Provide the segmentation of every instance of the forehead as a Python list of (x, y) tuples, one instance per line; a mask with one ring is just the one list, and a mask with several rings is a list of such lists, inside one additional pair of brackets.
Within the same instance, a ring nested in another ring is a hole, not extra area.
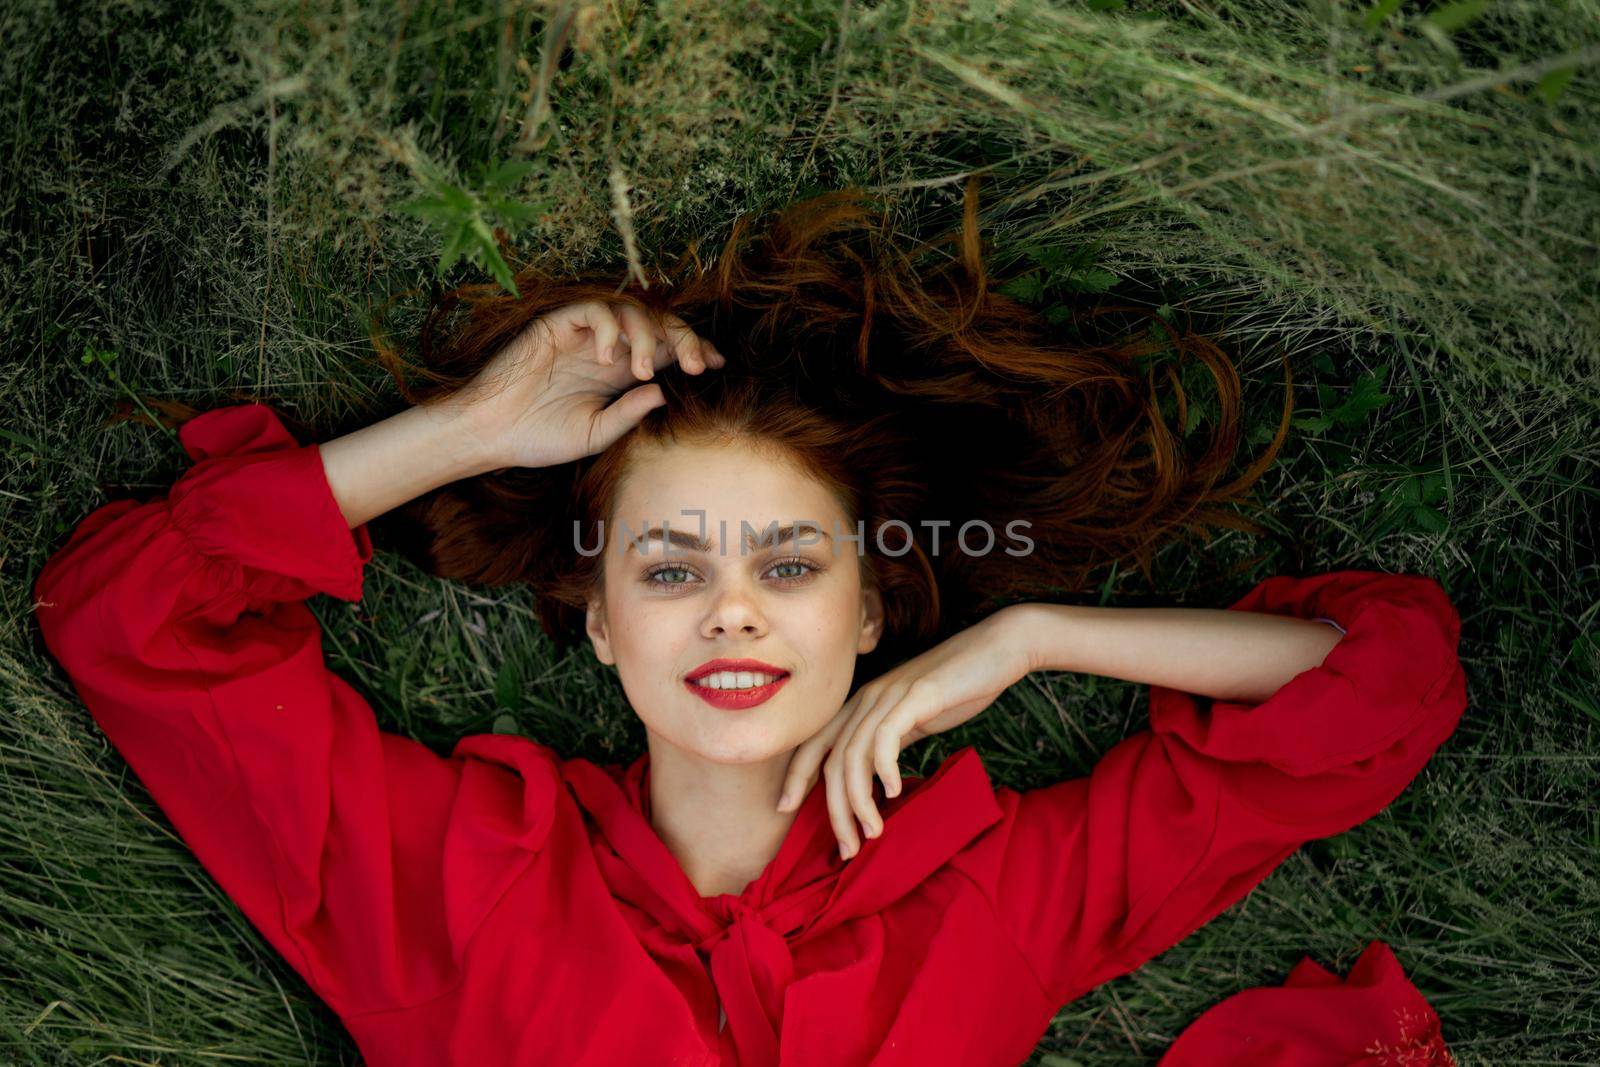
[(844, 510), (827, 485), (772, 448), (756, 448), (748, 442), (667, 442), (642, 443), (631, 453), (613, 507), (613, 521), (656, 526), (669, 521), (675, 529), (694, 529), (700, 522), (700, 511), (710, 528), (725, 520), (734, 535), (743, 520), (759, 530), (773, 522), (784, 524), (812, 521), (826, 530), (845, 523)]

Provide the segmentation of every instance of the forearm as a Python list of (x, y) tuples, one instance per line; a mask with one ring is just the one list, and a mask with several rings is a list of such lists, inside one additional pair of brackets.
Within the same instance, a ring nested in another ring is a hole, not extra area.
[(1031, 603), (1022, 605), (1018, 629), (1027, 645), (1030, 668), (1087, 673), (1180, 690), (1209, 698), (1260, 704), (1296, 675), (1319, 666), (1341, 637), (1339, 630), (1323, 622), (1265, 613), (1191, 608), (1117, 608)]
[(349, 526), (354, 528), (437, 487), (503, 466), (491, 455), (485, 435), (480, 433), (469, 410), (443, 402), (412, 407), (364, 428), (318, 445), (330, 488)]

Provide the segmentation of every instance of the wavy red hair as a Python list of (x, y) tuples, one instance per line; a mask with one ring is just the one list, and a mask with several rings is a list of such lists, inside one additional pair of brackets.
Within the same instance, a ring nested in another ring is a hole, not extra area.
[[(607, 451), (555, 469), (502, 469), (439, 488), (373, 522), (374, 540), (406, 552), (435, 574), (484, 585), (531, 584), (543, 630), (562, 644), (584, 639), (584, 605), (600, 587), (601, 556), (579, 553), (578, 544), (594, 546), (637, 442), (727, 437), (767, 448), (822, 481), (867, 535), (861, 578), (883, 594), (886, 638), (858, 664), (858, 677), (872, 677), (1008, 600), (1084, 592), (1095, 569), (1119, 560), (1147, 572), (1158, 544), (1219, 526), (1260, 530), (1236, 508), (1281, 450), (1290, 426), (1291, 396), (1286, 361), (1282, 419), (1266, 448), (1228, 481), (1243, 426), (1238, 373), (1218, 345), (1193, 331), (1140, 331), (1129, 338), (1083, 342), (990, 285), (979, 233), (975, 178), (967, 184), (961, 230), (939, 240), (901, 249), (885, 214), (857, 189), (818, 195), (760, 219), (741, 218), (710, 265), (692, 249), (647, 290), (606, 277), (552, 278), (528, 268), (516, 276), (520, 300), (491, 285), (469, 285), (439, 294), (419, 333), (419, 362), (408, 362), (375, 330), (373, 344), (409, 403), (422, 403), (457, 390), (536, 317), (569, 302), (598, 299), (677, 315), (729, 357), (724, 369), (691, 376), (673, 365), (655, 375), (667, 400)], [(1171, 387), (1178, 427), (1186, 426), (1190, 403), (1178, 372), (1188, 359), (1202, 364), (1217, 391), (1210, 437), (1197, 455), (1162, 413), (1162, 385)], [(1026, 519), (1030, 555), (947, 551), (955, 529), (981, 519), (997, 532)], [(164, 422), (179, 422), (194, 409), (154, 400)], [(937, 554), (922, 520), (950, 520)], [(922, 261), (954, 243), (955, 251), (924, 270)], [(1080, 317), (1091, 329), (1104, 309), (1086, 309)]]
[[(375, 327), (378, 354), (413, 405), (464, 386), (499, 348), (541, 314), (572, 301), (598, 299), (676, 314), (728, 356), (727, 368), (691, 377), (674, 365), (656, 375), (667, 400), (608, 450), (575, 463), (548, 469), (507, 468), (440, 488), (376, 521), (374, 532), (441, 576), (489, 586), (530, 583), (544, 630), (562, 643), (583, 639), (583, 607), (600, 582), (601, 558), (578, 553), (576, 543), (592, 546), (636, 442), (722, 435), (775, 448), (822, 481), (866, 532), (863, 579), (883, 593), (887, 631), (871, 669), (883, 669), (972, 621), (998, 602), (1082, 591), (1094, 570), (1115, 560), (1146, 569), (1154, 549), (1169, 538), (1214, 526), (1253, 527), (1233, 506), (1271, 463), (1287, 434), (1290, 405), (1286, 388), (1281, 424), (1263, 452), (1230, 479), (1241, 430), (1241, 379), (1219, 346), (1185, 329), (1164, 342), (1148, 337), (1094, 344), (1075, 339), (990, 283), (977, 224), (975, 185), (969, 183), (960, 231), (906, 248), (894, 239), (885, 212), (858, 189), (818, 196), (759, 219), (743, 217), (708, 264), (693, 249), (646, 289), (615, 277), (553, 278), (527, 268), (517, 275), (520, 299), (492, 285), (467, 285), (437, 296), (419, 332), (420, 362), (406, 361)], [(1163, 386), (1176, 402), (1175, 427), (1184, 427), (1189, 403), (1177, 369), (1197, 359), (1215, 386), (1215, 413), (1204, 448), (1194, 451), (1162, 413)], [(1031, 555), (949, 551), (957, 527), (980, 518), (998, 532), (1014, 519), (1028, 520)], [(923, 519), (951, 519), (935, 555)], [(1102, 307), (1078, 315), (1079, 329), (1110, 309)], [(1147, 360), (1164, 347), (1175, 359)]]

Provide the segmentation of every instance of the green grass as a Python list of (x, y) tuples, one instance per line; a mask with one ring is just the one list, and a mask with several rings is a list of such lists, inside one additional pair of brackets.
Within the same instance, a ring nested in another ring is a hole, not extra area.
[[(1298, 427), (1260, 493), (1267, 533), (1167, 549), (1151, 582), (1111, 575), (1107, 602), (1224, 604), (1263, 575), (1351, 566), (1431, 573), (1462, 610), (1471, 705), (1460, 729), (1399, 802), (1353, 832), (1303, 848), (1238, 906), (1147, 966), (1064, 1007), (1031, 1064), (1148, 1064), (1205, 1008), (1238, 988), (1279, 981), (1304, 952), (1342, 970), (1371, 938), (1385, 939), (1435, 1008), (1463, 1065), (1591, 1062), (1600, 1043), (1600, 664), (1595, 523), (1600, 324), (1600, 2), (1285, 4), (1262, 0), (992, 5), (755, 3), (618, 5), (583, 10), (517, 195), (545, 215), (518, 235), (519, 254), (557, 270), (624, 265), (610, 175), (623, 176), (641, 258), (719, 240), (736, 214), (851, 182), (883, 189), (907, 234), (951, 225), (965, 174), (984, 173), (984, 227), (1006, 272), (1036, 271), (1038, 300), (1056, 306), (1105, 280), (1120, 300), (1186, 309), (1238, 354), (1264, 426), (1283, 352), (1295, 371)], [(3, 630), (0, 664), (0, 1061), (23, 1063), (355, 1063), (357, 1054), (335, 1020), (214, 887), (100, 735), (39, 643), (29, 600), (37, 570), (75, 522), (110, 498), (161, 493), (185, 464), (170, 434), (106, 417), (133, 397), (181, 399), (201, 409), (264, 395), (327, 438), (397, 410), (396, 393), (372, 358), (367, 322), (373, 305), (429, 283), (443, 244), (438, 228), (397, 210), (435, 175), (471, 187), (480, 168), (518, 155), (548, 7), (290, 3), (175, 6), (17, 1), (0, 8), (0, 215)], [(362, 605), (318, 600), (330, 664), (369, 696), (382, 723), (444, 749), (461, 733), (509, 725), (575, 756), (629, 758), (643, 738), (607, 671), (544, 641), (525, 593), (447, 586), (386, 553), (373, 560)], [(1017, 685), (985, 715), (906, 754), (920, 773), (958, 745), (978, 743), (996, 780), (1023, 788), (1077, 774), (1145, 717), (1141, 692), (1106, 680), (1051, 674)], [(1079, 253), (1097, 274), (1051, 275), (1038, 258)], [(395, 304), (399, 338), (423, 303), (416, 293)], [(484, 277), (463, 261), (448, 282)]]

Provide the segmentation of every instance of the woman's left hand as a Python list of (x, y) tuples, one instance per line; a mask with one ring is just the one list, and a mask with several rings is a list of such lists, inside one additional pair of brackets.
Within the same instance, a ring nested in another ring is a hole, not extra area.
[(857, 819), (867, 837), (877, 837), (884, 829), (871, 793), (874, 771), (884, 782), (886, 797), (900, 794), (898, 755), (907, 744), (961, 725), (989, 706), (1005, 689), (1028, 673), (1029, 661), (1016, 610), (1020, 604), (996, 612), (859, 688), (825, 728), (796, 748), (789, 765), (779, 810), (789, 810), (811, 790), (820, 766), (826, 777), (826, 792), (831, 822), (839, 839), (842, 858), (848, 859), (858, 851)]

